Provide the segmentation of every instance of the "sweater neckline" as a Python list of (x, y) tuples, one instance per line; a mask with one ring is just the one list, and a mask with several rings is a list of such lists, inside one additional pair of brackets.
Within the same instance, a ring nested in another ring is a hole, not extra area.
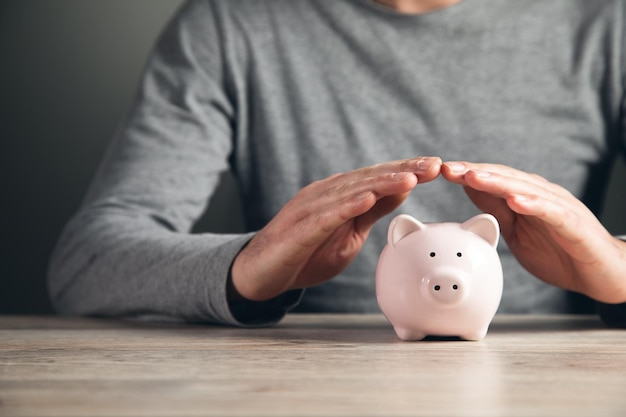
[(423, 13), (406, 13), (400, 12), (390, 7), (384, 5), (374, 0), (359, 0), (358, 3), (381, 14), (400, 19), (417, 19), (415, 20), (425, 19), (438, 16), (444, 17), (444, 16), (456, 14), (463, 11), (467, 7), (467, 3), (471, 3), (471, 0), (462, 0), (454, 5)]

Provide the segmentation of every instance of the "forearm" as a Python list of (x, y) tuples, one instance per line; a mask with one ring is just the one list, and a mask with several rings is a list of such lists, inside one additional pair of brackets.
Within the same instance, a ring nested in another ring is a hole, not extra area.
[(118, 208), (99, 208), (82, 212), (68, 225), (59, 242), (51, 260), (49, 279), (50, 294), (54, 305), (61, 313), (121, 316), (157, 315), (192, 321), (208, 321), (236, 325), (240, 324), (231, 314), (226, 298), (227, 277), (232, 260), (250, 236), (246, 235), (194, 235), (172, 232), (148, 216)]

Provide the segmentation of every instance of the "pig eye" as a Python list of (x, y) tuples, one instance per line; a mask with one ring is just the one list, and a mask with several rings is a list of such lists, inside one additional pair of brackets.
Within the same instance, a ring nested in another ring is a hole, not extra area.
[(457, 254), (457, 257), (462, 257), (462, 253), (461, 252), (457, 252), (456, 256)]
[(436, 255), (436, 253), (434, 252), (430, 252), (430, 257), (435, 257)]

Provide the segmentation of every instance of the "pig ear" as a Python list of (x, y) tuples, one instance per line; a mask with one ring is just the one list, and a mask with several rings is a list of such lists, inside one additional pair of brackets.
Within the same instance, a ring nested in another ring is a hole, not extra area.
[(480, 214), (468, 220), (462, 224), (462, 228), (478, 235), (488, 242), (492, 247), (496, 247), (499, 239), (500, 233), (499, 225), (495, 217), (489, 214)]
[(411, 233), (420, 230), (424, 229), (426, 225), (420, 222), (411, 216), (405, 214), (401, 214), (394, 218), (390, 224), (388, 232), (388, 244), (393, 247), (402, 239)]

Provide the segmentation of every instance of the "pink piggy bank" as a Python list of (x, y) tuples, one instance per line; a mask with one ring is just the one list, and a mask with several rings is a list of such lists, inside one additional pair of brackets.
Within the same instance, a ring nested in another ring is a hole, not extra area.
[(388, 229), (388, 242), (380, 256), (376, 272), (376, 293), (378, 303), (383, 313), (393, 326), (398, 337), (403, 340), (418, 340), (428, 336), (456, 336), (466, 340), (480, 340), (484, 338), (500, 303), (503, 287), (502, 267), (496, 249), (500, 234), (498, 221), (490, 214), (480, 214), (462, 223), (422, 223), (410, 216), (402, 214), (393, 219)]

